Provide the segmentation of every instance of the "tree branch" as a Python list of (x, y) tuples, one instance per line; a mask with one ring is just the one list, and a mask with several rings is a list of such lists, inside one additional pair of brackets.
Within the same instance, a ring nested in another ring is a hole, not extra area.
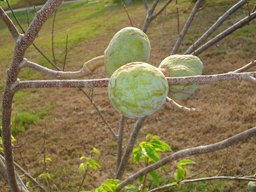
[(22, 46), (25, 49), (31, 45), (36, 37), (37, 37), (38, 33), (46, 21), (54, 12), (61, 4), (63, 0), (48, 0), (46, 3), (36, 15), (29, 27), (25, 33), (21, 41)]
[(192, 10), (190, 15), (187, 20), (181, 32), (180, 33), (178, 38), (171, 52), (171, 55), (176, 54), (185, 36), (185, 35), (187, 32), (192, 22), (194, 17), (200, 6), (201, 2), (201, 0), (197, 0)]
[(20, 35), (15, 25), (14, 24), (2, 8), (1, 6), (0, 8), (0, 16), (3, 21), (9, 30), (10, 33), (14, 41), (16, 41), (16, 40), (19, 36)]
[(167, 0), (165, 4), (163, 6), (157, 13), (152, 16), (152, 20), (156, 18), (156, 17), (163, 12), (161, 11), (165, 11), (163, 10), (173, 1), (171, 0)]
[[(109, 78), (102, 78), (104, 79), (100, 79), (78, 80), (37, 80), (21, 81), (17, 81), (12, 87), (12, 91), (16, 91), (20, 89), (37, 88), (55, 88), (53, 87), (60, 88), (83, 88), (88, 87), (86, 88), (97, 87), (107, 87), (108, 85)], [(184, 77), (168, 77), (166, 78), (169, 84), (189, 84), (193, 83), (198, 84), (205, 84), (213, 82), (223, 81), (236, 80), (242, 80), (251, 81), (251, 77), (256, 77), (256, 72), (245, 72), (241, 73), (228, 73), (209, 75), (188, 76)]]
[(214, 32), (215, 32), (218, 27), (232, 14), (236, 11), (248, 1), (246, 0), (241, 0), (233, 6), (228, 10), (220, 17), (217, 20), (201, 37), (197, 40), (196, 40), (194, 44), (189, 47), (185, 52), (184, 54), (189, 54), (195, 49), (205, 40)]
[(115, 178), (118, 179), (120, 179), (123, 175), (125, 168), (126, 167), (131, 154), (136, 140), (138, 134), (140, 130), (143, 125), (144, 121), (145, 117), (138, 119), (132, 132), (129, 139), (124, 156), (123, 157), (120, 164)]
[(183, 106), (178, 103), (169, 97), (167, 97), (167, 101), (172, 103), (173, 105), (181, 110), (190, 112), (194, 112), (198, 110), (194, 108), (189, 108), (185, 106)]
[(236, 23), (230, 27), (225, 30), (224, 31), (213, 38), (197, 49), (191, 54), (198, 55), (207, 49), (221, 40), (243, 26), (248, 23), (252, 20), (256, 18), (256, 11), (252, 13), (249, 15)]
[(148, 8), (147, 1), (145, 0), (144, 2), (144, 6), (146, 10), (147, 15), (146, 16), (145, 21), (144, 19), (143, 29), (142, 27), (143, 32), (147, 33), (146, 32), (148, 28), (150, 26), (148, 25), (152, 22), (153, 18), (152, 17), (156, 7), (159, 2), (159, 0), (154, 0), (154, 1), (150, 9)]
[[(224, 181), (222, 180), (235, 181), (252, 181), (256, 182), (256, 179), (251, 177), (241, 177), (237, 176), (239, 177), (231, 176), (215, 176), (211, 177), (199, 178), (192, 179), (188, 179), (180, 181), (180, 184), (183, 184), (197, 182), (209, 181), (216, 180), (220, 180)], [(157, 188), (151, 190), (148, 192), (154, 192), (161, 191), (174, 187), (172, 184), (166, 184), (168, 185), (161, 186)]]
[(111, 127), (104, 117), (103, 115), (93, 100), (83, 89), (79, 89), (81, 92), (82, 90), (82, 93), (86, 96), (93, 106), (102, 120), (103, 122), (107, 127), (107, 128), (110, 132), (115, 140), (117, 139), (117, 136), (115, 132)]
[[(7, 170), (5, 164), (5, 160), (3, 156), (1, 154), (0, 156), (0, 173), (7, 182), (8, 180)], [(23, 182), (20, 177), (16, 174), (15, 173), (18, 184), (18, 187), (20, 192), (28, 192), (28, 190)]]
[(251, 68), (252, 67), (256, 66), (256, 60), (252, 60), (251, 62), (240, 68), (233, 71), (233, 73), (238, 73), (243, 72)]
[(174, 153), (169, 156), (166, 157), (161, 160), (146, 167), (140, 170), (131, 176), (126, 179), (118, 186), (117, 191), (119, 191), (128, 184), (132, 182), (138, 178), (138, 177), (146, 174), (161, 167), (166, 164), (178, 159), (183, 158), (194, 155), (205, 154), (205, 153), (214, 152), (228, 147), (236, 144), (243, 141), (247, 140), (252, 137), (256, 136), (256, 127), (252, 128), (237, 134), (219, 142), (203, 146), (200, 146), (181, 150)]
[(126, 116), (125, 118), (122, 114), (120, 120), (118, 135), (117, 146), (117, 156), (116, 173), (117, 175), (118, 169), (119, 167), (122, 159), (123, 147), (123, 136), (125, 124)]
[(25, 58), (20, 66), (20, 68), (22, 68), (27, 67), (32, 68), (43, 74), (53, 78), (56, 79), (69, 79), (80, 78), (90, 74), (99, 67), (103, 65), (104, 64), (103, 59), (104, 59), (104, 55), (102, 55), (94, 58), (84, 63), (82, 68), (78, 71), (59, 71), (53, 70), (30, 61), (26, 59)]

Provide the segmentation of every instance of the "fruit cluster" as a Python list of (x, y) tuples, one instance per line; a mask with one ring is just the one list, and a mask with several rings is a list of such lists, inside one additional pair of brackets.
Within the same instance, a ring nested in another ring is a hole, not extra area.
[(164, 59), (160, 64), (158, 68), (145, 62), (149, 61), (151, 47), (147, 35), (139, 29), (132, 27), (126, 27), (116, 33), (110, 42), (104, 53), (104, 59), (105, 71), (110, 78), (108, 88), (108, 94), (113, 107), (126, 117), (135, 118), (139, 118), (144, 117), (153, 113), (161, 107), (165, 102), (168, 96), (173, 99), (183, 100), (188, 98), (197, 90), (197, 85), (192, 84), (186, 85), (168, 85), (166, 78), (162, 72), (162, 70), (171, 77), (177, 77), (201, 75), (202, 74), (203, 64), (198, 57), (191, 55), (171, 55)]

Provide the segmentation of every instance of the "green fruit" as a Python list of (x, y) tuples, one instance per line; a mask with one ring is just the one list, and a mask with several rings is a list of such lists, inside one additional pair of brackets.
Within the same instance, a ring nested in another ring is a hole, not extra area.
[(112, 39), (109, 44), (104, 53), (104, 59), (105, 69), (108, 76), (111, 76), (115, 70), (116, 70), (123, 65), (124, 65), (131, 62), (144, 62), (148, 61), (150, 54), (150, 50), (151, 48), (149, 40), (147, 36), (144, 32), (137, 28), (131, 27), (126, 27), (117, 32)]
[(108, 94), (113, 107), (126, 117), (135, 118), (140, 118), (149, 115), (153, 113), (161, 107), (166, 100), (168, 92), (168, 83), (165, 77), (161, 71), (157, 68), (149, 64), (141, 62), (134, 62), (125, 65), (116, 70), (111, 77), (109, 81), (108, 88)]
[(251, 181), (249, 182), (248, 183), (248, 192), (256, 192), (256, 182)]
[[(165, 68), (169, 74), (170, 77), (176, 77), (191, 76), (200, 75), (202, 74), (203, 64), (199, 58), (195, 56), (191, 55), (171, 55), (163, 60), (160, 64), (159, 68)], [(170, 86), (169, 95), (171, 98), (179, 100), (184, 100), (190, 97), (197, 89), (197, 85), (192, 84), (188, 85), (172, 85)]]

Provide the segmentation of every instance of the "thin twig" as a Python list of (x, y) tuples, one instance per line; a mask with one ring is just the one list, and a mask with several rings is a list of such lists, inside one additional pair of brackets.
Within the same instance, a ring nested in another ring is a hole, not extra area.
[(130, 136), (125, 152), (118, 169), (117, 173), (115, 177), (116, 179), (120, 179), (123, 176), (125, 168), (126, 167), (131, 154), (136, 140), (138, 134), (140, 130), (143, 125), (145, 117), (138, 119)]
[(98, 68), (104, 64), (103, 59), (104, 59), (104, 55), (102, 55), (94, 58), (84, 63), (82, 68), (80, 70), (76, 71), (59, 71), (53, 70), (30, 61), (24, 58), (22, 64), (21, 62), (20, 68), (22, 68), (27, 67), (32, 68), (43, 74), (53, 78), (56, 79), (71, 79), (83, 77), (90, 74)]
[[(58, 67), (59, 66), (57, 66), (44, 54), (35, 43), (32, 43), (33, 46), (36, 50), (37, 51), (51, 64), (54, 68), (60, 70)], [(21, 25), (19, 21), (16, 16), (16, 15), (13, 10), (11, 6), (8, 1), (8, 0), (7, 1), (8, 7), (10, 10), (14, 18), (14, 19), (19, 27), (24, 34), (25, 32), (25, 31), (23, 27)]]
[(201, 46), (193, 52), (191, 54), (198, 55), (204, 51), (218, 42), (229, 35), (233, 32), (242, 27), (246, 24), (250, 22), (252, 20), (256, 18), (256, 11), (252, 13), (250, 13), (252, 14), (242, 19), (236, 23), (219, 34), (207, 42), (203, 45)]
[(185, 106), (183, 106), (178, 103), (169, 97), (167, 97), (167, 101), (170, 102), (176, 107), (184, 111), (193, 112), (197, 111), (197, 109), (193, 108), (189, 108)]
[(69, 37), (67, 32), (66, 36), (65, 47), (65, 54), (63, 63), (63, 67), (62, 70), (65, 71), (66, 64), (68, 52), (68, 43)]
[(217, 30), (220, 25), (231, 15), (247, 2), (247, 0), (241, 0), (233, 6), (228, 10), (220, 17), (217, 20), (202, 36), (198, 39), (186, 50), (184, 54), (189, 54), (195, 49), (205, 40), (214, 32)]
[(0, 6), (0, 16), (3, 21), (9, 30), (10, 33), (14, 41), (18, 38), (20, 34), (19, 33), (16, 27), (8, 16), (2, 8)]
[[(6, 171), (7, 169), (5, 164), (5, 160), (3, 156), (1, 154), (0, 157), (0, 173), (7, 182), (8, 180), (7, 171)], [(28, 190), (18, 174), (15, 174), (18, 184), (18, 187), (20, 191), (18, 192), (28, 192)]]
[(174, 153), (166, 157), (161, 160), (146, 167), (140, 170), (123, 181), (122, 181), (120, 185), (118, 186), (117, 191), (119, 191), (128, 184), (132, 182), (137, 179), (137, 178), (146, 174), (161, 167), (166, 164), (176, 160), (190, 156), (208, 153), (218, 151), (236, 144), (240, 142), (243, 142), (251, 138), (256, 136), (256, 127), (255, 127), (253, 128), (252, 128), (237, 134), (219, 142), (203, 146), (194, 147), (181, 150)]
[(56, 61), (55, 52), (54, 47), (55, 49), (54, 44), (54, 36), (55, 32), (54, 34), (55, 27), (55, 23), (57, 12), (57, 10), (54, 12), (52, 24), (51, 37), (52, 38), (51, 41), (51, 48), (53, 60), (53, 62), (56, 66)]
[(25, 170), (21, 167), (18, 163), (14, 162), (15, 167), (20, 171), (33, 183), (38, 187), (42, 190), (40, 191), (46, 192), (46, 188), (45, 190), (44, 187), (40, 185), (40, 183), (33, 177)]
[(165, 4), (163, 5), (161, 9), (159, 9), (159, 11), (155, 14), (152, 16), (152, 20), (156, 18), (158, 15), (162, 13), (162, 11), (164, 11), (167, 6), (173, 1), (171, 0), (167, 0)]
[(201, 2), (201, 0), (197, 0), (192, 10), (190, 15), (187, 20), (181, 32), (180, 33), (178, 38), (171, 52), (171, 55), (176, 54), (176, 53), (178, 50), (185, 36), (185, 35), (187, 32), (192, 22), (194, 17), (200, 6)]
[(251, 62), (247, 64), (242, 67), (231, 72), (232, 73), (238, 73), (243, 72), (255, 66), (256, 66), (256, 60), (252, 60)]
[(22, 32), (25, 33), (25, 30), (24, 30), (16, 16), (16, 15), (13, 10), (9, 2), (9, 0), (6, 0), (6, 1), (8, 8), (11, 12), (14, 19), (16, 23), (19, 27)]
[(122, 115), (121, 116), (119, 126), (118, 134), (117, 147), (117, 155), (116, 170), (116, 175), (118, 171), (118, 169), (119, 167), (122, 159), (123, 147), (123, 135), (124, 131), (125, 123), (126, 118)]
[(177, 32), (179, 35), (180, 31), (180, 22), (179, 11), (178, 4), (178, 0), (175, 1), (176, 6), (176, 10), (177, 22)]
[(109, 124), (108, 123), (99, 109), (93, 100), (92, 97), (91, 97), (82, 89), (79, 90), (82, 91), (82, 92), (88, 99), (96, 110), (98, 114), (102, 120), (105, 125), (106, 125), (108, 130), (110, 131), (112, 135), (115, 140), (117, 139), (117, 135), (116, 134)]
[(21, 40), (22, 44), (22, 47), (25, 49), (29, 47), (33, 42), (38, 34), (38, 33), (43, 25), (46, 21), (54, 12), (61, 4), (63, 0), (48, 0), (45, 5), (38, 11), (36, 16), (35, 16), (27, 30)]
[[(247, 177), (243, 177), (239, 176), (238, 177), (232, 176), (215, 176), (211, 177), (200, 178), (192, 179), (188, 179), (180, 181), (180, 184), (183, 184), (197, 182), (204, 182), (216, 180), (221, 180), (221, 181), (225, 180), (232, 181), (252, 181), (256, 182), (256, 178)], [(148, 192), (154, 192), (166, 190), (171, 188), (175, 187), (175, 186), (171, 184), (168, 184), (151, 190)]]
[(146, 11), (148, 11), (149, 7), (148, 9), (148, 5), (147, 0), (143, 0), (144, 8), (145, 6)]
[(127, 16), (131, 26), (135, 26), (134, 25), (131, 18), (127, 8), (125, 4), (124, 0), (122, 0), (122, 4), (125, 12)]

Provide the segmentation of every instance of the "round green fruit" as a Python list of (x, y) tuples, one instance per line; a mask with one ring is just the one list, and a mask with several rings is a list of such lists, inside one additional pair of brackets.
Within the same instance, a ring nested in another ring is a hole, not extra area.
[(251, 181), (249, 182), (248, 183), (248, 192), (256, 192), (256, 182)]
[(144, 32), (137, 28), (133, 27), (126, 27), (117, 32), (112, 39), (109, 44), (104, 53), (104, 63), (106, 72), (108, 76), (111, 76), (115, 70), (116, 70), (123, 65), (124, 65), (131, 62), (147, 62), (150, 56), (150, 48), (151, 50), (150, 42), (147, 36)]
[[(162, 68), (166, 69), (170, 77), (178, 77), (191, 76), (200, 75), (202, 74), (203, 64), (199, 58), (195, 56), (191, 55), (172, 55), (166, 58), (161, 62), (159, 67)], [(171, 85), (169, 91), (169, 96), (174, 99), (180, 100), (184, 100), (189, 98), (197, 89), (197, 85), (192, 84), (188, 85)]]
[(167, 57), (160, 63), (160, 67), (166, 68), (170, 68), (169, 69), (173, 66), (181, 65), (184, 66), (188, 67), (195, 75), (199, 75), (202, 74), (203, 67), (203, 63), (202, 62), (197, 56), (191, 55), (172, 55)]
[(139, 118), (144, 117), (153, 113), (161, 107), (165, 103), (168, 92), (168, 83), (165, 77), (161, 71), (157, 68), (149, 64), (141, 62), (134, 62), (125, 65), (116, 70), (111, 77), (109, 81), (108, 88), (108, 94), (113, 107), (126, 117), (135, 118)]

